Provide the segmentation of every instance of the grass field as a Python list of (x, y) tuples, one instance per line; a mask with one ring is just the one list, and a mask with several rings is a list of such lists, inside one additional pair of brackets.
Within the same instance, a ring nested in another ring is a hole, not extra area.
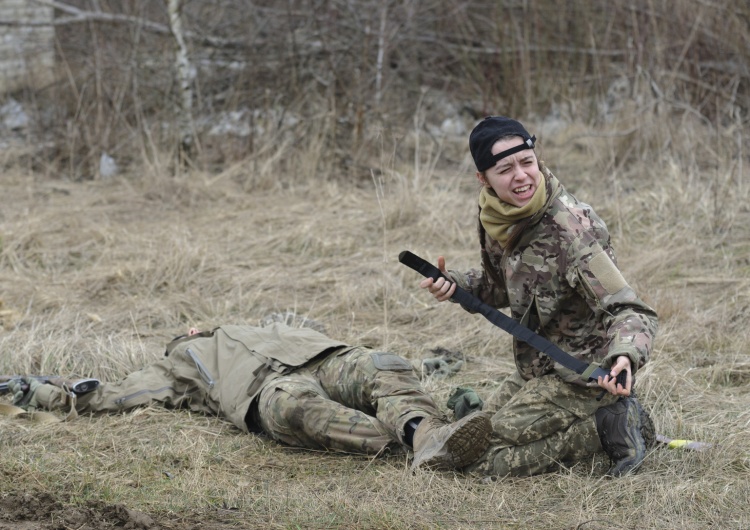
[[(603, 477), (608, 461), (599, 457), (542, 477), (500, 480), (432, 471), (410, 472), (406, 456), (377, 459), (290, 449), (263, 437), (245, 435), (220, 419), (152, 408), (115, 416), (81, 417), (70, 423), (38, 425), (22, 418), (0, 418), (0, 530), (34, 528), (389, 528), (465, 528), (658, 529), (750, 528), (750, 358), (748, 352), (750, 305), (750, 188), (741, 129), (709, 130), (699, 122), (653, 120), (632, 131), (628, 123), (595, 128), (571, 122), (549, 134), (537, 123), (526, 124), (542, 138), (540, 156), (573, 194), (593, 205), (609, 227), (623, 274), (661, 317), (652, 361), (638, 374), (638, 391), (662, 434), (714, 443), (714, 450), (699, 452), (659, 449), (649, 454), (639, 474), (616, 480)], [(417, 274), (397, 263), (398, 252), (407, 248), (433, 262), (442, 254), (451, 268), (478, 266), (475, 220), (477, 186), (462, 137), (442, 147), (460, 155), (451, 164), (422, 149), (414, 156), (384, 156), (370, 167), (326, 177), (312, 176), (304, 166), (280, 170), (273, 164), (240, 164), (218, 174), (190, 171), (175, 175), (153, 163), (110, 180), (73, 182), (34, 175), (6, 154), (0, 217), (0, 373), (75, 373), (112, 381), (161, 356), (165, 342), (189, 328), (231, 323), (255, 323), (270, 312), (291, 311), (324, 323), (329, 335), (351, 343), (393, 350), (417, 362), (438, 346), (462, 352), (465, 368), (448, 380), (425, 378), (423, 384), (442, 405), (454, 386), (470, 385), (487, 394), (513, 369), (509, 339), (478, 316), (468, 315), (452, 304), (437, 304), (419, 288)]]

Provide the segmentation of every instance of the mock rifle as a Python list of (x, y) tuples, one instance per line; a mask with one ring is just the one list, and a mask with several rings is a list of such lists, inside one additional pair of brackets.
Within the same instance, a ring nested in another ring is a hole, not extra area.
[[(543, 337), (504, 314), (495, 308), (483, 302), (467, 291), (455, 284), (455, 290), (451, 298), (458, 303), (466, 310), (472, 313), (479, 313), (493, 324), (548, 356), (563, 366), (581, 375), (583, 379), (597, 381), (598, 377), (607, 378), (610, 373), (595, 364), (589, 364), (574, 357)], [(444, 275), (438, 268), (416, 255), (408, 251), (402, 251), (399, 255), (400, 262), (426, 277), (436, 280), (441, 277), (454, 284), (456, 283)], [(623, 369), (617, 376), (617, 382), (625, 388), (627, 373)]]
[[(63, 389), (67, 392), (71, 392), (78, 396), (91, 392), (97, 389), (100, 383), (99, 379), (89, 378), (65, 378), (56, 375), (40, 376), (0, 375), (0, 395), (4, 394), (9, 392), (8, 383), (15, 380), (21, 380), (25, 377), (35, 379), (45, 384), (51, 384), (59, 387)], [(24, 382), (21, 389), (25, 392), (28, 390), (28, 384)]]

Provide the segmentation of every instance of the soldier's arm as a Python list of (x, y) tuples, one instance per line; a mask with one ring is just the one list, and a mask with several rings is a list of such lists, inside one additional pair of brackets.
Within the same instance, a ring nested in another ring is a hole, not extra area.
[(601, 319), (609, 339), (609, 349), (605, 357), (599, 361), (605, 367), (611, 366), (619, 356), (626, 356), (631, 360), (633, 374), (648, 361), (652, 347), (652, 343), (658, 326), (657, 316), (654, 310), (641, 300), (625, 279), (616, 264), (611, 250), (606, 250), (597, 242), (584, 237), (577, 240), (571, 250), (575, 262), (569, 278), (579, 292)]
[(491, 280), (489, 276), (484, 269), (471, 269), (462, 272), (451, 269), (447, 273), (456, 283), (460, 287), (478, 298), (483, 302), (493, 307), (498, 308), (508, 307), (509, 303), (506, 290), (504, 283), (500, 284), (497, 282), (503, 282), (502, 278), (498, 275), (495, 281)]

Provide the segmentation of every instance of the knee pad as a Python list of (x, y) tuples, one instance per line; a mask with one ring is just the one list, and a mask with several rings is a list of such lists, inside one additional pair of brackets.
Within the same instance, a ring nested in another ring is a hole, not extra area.
[(407, 360), (400, 356), (392, 353), (384, 352), (372, 352), (370, 355), (374, 365), (378, 370), (387, 371), (412, 371), (413, 367)]

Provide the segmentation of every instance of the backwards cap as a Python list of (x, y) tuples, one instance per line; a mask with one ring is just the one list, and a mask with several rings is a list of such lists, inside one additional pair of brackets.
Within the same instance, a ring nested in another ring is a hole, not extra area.
[[(469, 144), (471, 153), (478, 171), (482, 172), (494, 166), (497, 161), (505, 157), (525, 149), (534, 149), (536, 137), (530, 135), (521, 123), (513, 119), (501, 116), (488, 116), (473, 129), (470, 135)], [(518, 136), (522, 138), (524, 143), (492, 156), (492, 147), (497, 140), (507, 136)]]

